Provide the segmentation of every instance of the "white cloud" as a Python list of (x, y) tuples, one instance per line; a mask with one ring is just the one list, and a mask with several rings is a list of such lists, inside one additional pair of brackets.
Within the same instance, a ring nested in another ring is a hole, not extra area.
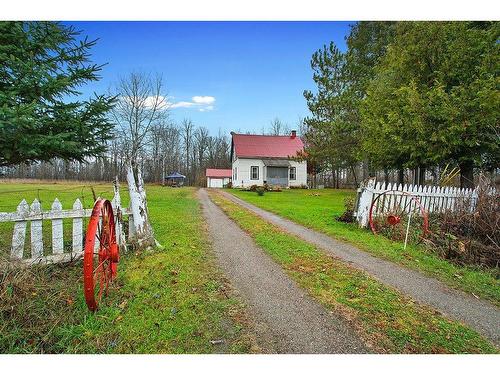
[(179, 108), (191, 108), (195, 107), (201, 112), (212, 111), (214, 107), (213, 103), (217, 100), (212, 96), (193, 96), (190, 101), (169, 102), (168, 107), (172, 109)]
[(214, 108), (214, 106), (210, 105), (199, 109), (200, 112), (204, 112), (213, 110)]
[(152, 96), (150, 96), (146, 98), (144, 105), (148, 108), (152, 108), (156, 106), (161, 109), (163, 109), (167, 108), (169, 103), (168, 103), (167, 99), (163, 96), (156, 96), (158, 97)]
[(170, 103), (170, 104), (169, 108), (173, 108), (171, 109), (178, 108), (187, 108), (191, 107), (195, 105), (196, 104), (192, 102), (180, 101), (181, 102), (174, 103)]
[(170, 105), (167, 98), (163, 96), (149, 96), (144, 99), (141, 97), (135, 97), (137, 98), (132, 97), (122, 96), (123, 100), (138, 107), (144, 107), (150, 109), (156, 107), (159, 109), (168, 109)]
[(216, 99), (212, 96), (194, 96), (193, 98), (192, 96), (192, 101), (197, 104), (203, 104), (210, 105), (214, 103)]

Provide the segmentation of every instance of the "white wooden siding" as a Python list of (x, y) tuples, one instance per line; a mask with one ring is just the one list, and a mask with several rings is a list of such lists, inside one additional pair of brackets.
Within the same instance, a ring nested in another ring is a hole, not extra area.
[[(233, 180), (233, 187), (248, 187), (252, 185), (257, 185), (262, 186), (267, 179), (266, 172), (266, 168), (262, 159), (249, 159), (238, 158), (232, 163), (233, 175), (236, 167), (237, 173), (237, 178)], [(307, 162), (305, 161), (300, 162), (292, 160), (288, 160), (291, 167), (296, 167), (296, 180), (289, 180), (289, 186), (299, 186), (307, 184)], [(251, 179), (251, 166), (259, 166), (259, 178), (256, 180)]]

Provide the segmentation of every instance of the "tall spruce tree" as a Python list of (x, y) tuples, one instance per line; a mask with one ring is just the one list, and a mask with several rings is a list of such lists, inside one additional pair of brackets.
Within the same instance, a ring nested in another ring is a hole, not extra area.
[(105, 142), (113, 127), (106, 117), (113, 103), (114, 98), (96, 94), (88, 100), (74, 100), (80, 93), (77, 89), (88, 82), (96, 81), (100, 78), (98, 74), (103, 66), (91, 63), (89, 51), (97, 42), (79, 38), (81, 34), (72, 27), (53, 22), (0, 22), (0, 166), (7, 166), (35, 161), (47, 161), (53, 158), (82, 161), (87, 157), (98, 155), (105, 150)]
[(313, 79), (317, 86), (317, 92), (305, 91), (304, 93), (311, 115), (303, 120), (306, 125), (306, 131), (305, 135), (309, 158), (317, 160), (324, 160), (331, 169), (352, 167), (357, 161), (356, 153), (357, 142), (356, 125), (351, 119), (352, 113), (348, 91), (349, 81), (346, 73), (345, 56), (332, 42), (313, 54), (311, 61), (311, 66), (314, 72)]
[(393, 37), (395, 24), (391, 22), (360, 22), (353, 25), (350, 33), (346, 40), (348, 48), (344, 54), (332, 43), (315, 52), (312, 57), (311, 64), (313, 71), (313, 79), (317, 87), (316, 92), (308, 91), (303, 92), (312, 115), (304, 119), (309, 160), (318, 162), (325, 161), (332, 169), (341, 168), (350, 168), (354, 171), (355, 166), (368, 157), (362, 148), (361, 119), (360, 108), (362, 100), (366, 97), (366, 89), (370, 81), (375, 76), (375, 68), (379, 61), (385, 54), (387, 46)]

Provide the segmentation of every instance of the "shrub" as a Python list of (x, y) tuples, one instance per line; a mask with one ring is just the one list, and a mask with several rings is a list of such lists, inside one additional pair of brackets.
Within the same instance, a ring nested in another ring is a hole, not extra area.
[(228, 182), (225, 187), (228, 188), (232, 189), (231, 188), (233, 187), (232, 182)]
[(293, 189), (308, 189), (308, 186), (306, 184), (302, 184), (298, 186), (291, 186), (288, 188)]
[(354, 208), (355, 202), (354, 198), (350, 197), (348, 197), (344, 199), (344, 205), (345, 209), (343, 213), (338, 217), (337, 218), (338, 221), (350, 223), (354, 222)]
[(263, 196), (265, 191), (263, 187), (258, 187), (257, 186), (256, 191), (259, 196)]
[(249, 188), (249, 191), (257, 191), (258, 185), (254, 184), (255, 185), (251, 185)]
[(469, 264), (486, 266), (497, 269), (500, 265), (500, 194), (489, 186), (486, 182), (482, 180), (477, 189), (477, 201), (472, 211), (470, 198), (465, 197), (455, 209), (443, 213), (430, 215), (430, 233), (424, 241), (430, 248), (440, 256), (460, 264)]

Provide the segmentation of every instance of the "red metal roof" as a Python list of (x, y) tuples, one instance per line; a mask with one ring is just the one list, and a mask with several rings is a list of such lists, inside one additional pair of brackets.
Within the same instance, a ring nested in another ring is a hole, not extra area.
[(295, 157), (299, 151), (303, 151), (304, 146), (302, 141), (299, 137), (283, 136), (255, 135), (237, 134), (232, 134), (232, 139), (234, 147), (234, 151), (237, 157), (259, 157), (280, 158)]
[(232, 170), (230, 169), (206, 169), (206, 177), (216, 177), (223, 178), (227, 177), (231, 178), (232, 176)]

